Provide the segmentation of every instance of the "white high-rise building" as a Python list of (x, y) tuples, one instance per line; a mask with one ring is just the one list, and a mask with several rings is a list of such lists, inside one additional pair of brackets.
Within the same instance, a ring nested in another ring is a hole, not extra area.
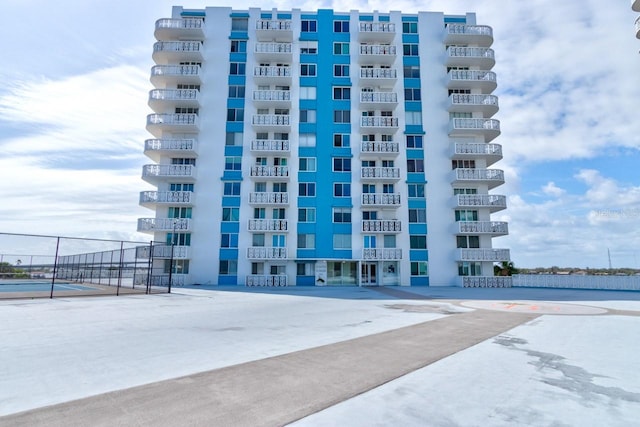
[(507, 222), (492, 221), (491, 214), (506, 208), (506, 197), (491, 191), (505, 182), (503, 171), (491, 166), (502, 158), (501, 146), (493, 141), (500, 133), (500, 122), (491, 117), (498, 111), (498, 98), (491, 94), (496, 87), (492, 28), (476, 24), (475, 13), (454, 16), (438, 13), (291, 11), (210, 7), (195, 10), (173, 7), (172, 17), (156, 21), (152, 73), (147, 128), (154, 138), (145, 141), (145, 154), (154, 162), (144, 166), (142, 178), (158, 188), (140, 194), (140, 203), (155, 213), (138, 221), (138, 231), (151, 233), (160, 244), (154, 251), (155, 280), (166, 282), (171, 272), (172, 284), (206, 284), (264, 286), (323, 285), (510, 286), (510, 277), (494, 277), (493, 265), (510, 259), (509, 249), (493, 249), (492, 238), (508, 234)]

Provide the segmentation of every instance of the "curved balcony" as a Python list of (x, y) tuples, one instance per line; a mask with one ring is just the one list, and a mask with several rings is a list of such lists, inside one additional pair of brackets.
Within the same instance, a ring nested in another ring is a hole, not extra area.
[(397, 70), (393, 68), (382, 68), (376, 67), (372, 68), (360, 67), (360, 86), (394, 87), (397, 81)]
[(199, 131), (199, 119), (197, 114), (184, 114), (177, 113), (173, 114), (151, 114), (147, 116), (147, 121), (146, 130), (159, 139), (162, 136), (163, 132), (182, 133), (194, 133)]
[(361, 167), (361, 181), (378, 181), (382, 182), (385, 181), (394, 182), (400, 180), (400, 168), (394, 167)]
[(192, 206), (193, 207), (194, 193), (190, 191), (145, 191), (140, 192), (139, 203), (142, 206), (154, 209), (160, 205)]
[(486, 261), (493, 262), (510, 261), (510, 253), (509, 249), (504, 249), (478, 248), (474, 249), (468, 248), (457, 250), (456, 259), (458, 261)]
[(446, 65), (451, 67), (456, 66), (471, 66), (478, 67), (481, 69), (491, 69), (495, 64), (495, 55), (493, 49), (482, 47), (473, 47), (451, 46), (447, 48), (446, 61)]
[(167, 181), (185, 183), (191, 183), (195, 182), (196, 172), (195, 166), (191, 165), (150, 164), (143, 166), (142, 179), (147, 182), (157, 185), (158, 183)]
[(291, 106), (291, 92), (288, 90), (253, 90), (253, 99), (254, 105), (258, 108), (287, 108)]
[(508, 223), (500, 221), (459, 221), (454, 224), (454, 234), (461, 235), (475, 235), (482, 234), (496, 236), (508, 235)]
[(398, 127), (398, 118), (394, 117), (378, 116), (366, 116), (361, 118), (361, 127), (365, 133), (376, 132), (393, 132), (397, 131)]
[(460, 286), (465, 287), (495, 288), (505, 288), (512, 287), (512, 276), (461, 276), (458, 281)]
[(258, 84), (281, 84), (283, 85), (292, 83), (292, 71), (290, 66), (256, 66), (254, 69), (254, 81)]
[(491, 189), (503, 184), (504, 184), (504, 171), (497, 169), (483, 169), (463, 168), (459, 168), (452, 171), (452, 184), (456, 185), (471, 184), (481, 184), (488, 185), (488, 188)]
[(384, 22), (359, 22), (358, 41), (367, 43), (378, 42), (390, 43), (394, 40), (396, 33), (396, 28), (394, 23)]
[(500, 144), (488, 143), (460, 143), (456, 142), (453, 146), (451, 156), (454, 159), (466, 160), (467, 159), (485, 159), (487, 167), (502, 159), (502, 147)]
[(453, 199), (452, 207), (456, 209), (471, 209), (488, 208), (491, 213), (506, 209), (507, 204), (506, 201), (506, 196), (502, 195), (484, 194), (467, 194), (463, 195), (455, 195)]
[(486, 118), (493, 116), (498, 110), (498, 97), (493, 95), (467, 94), (451, 94), (449, 97), (448, 112), (480, 112)]
[(640, 0), (631, 0), (631, 6), (633, 11), (640, 12)]
[(291, 130), (290, 115), (268, 114), (257, 114), (252, 116), (252, 125), (257, 128), (263, 131), (288, 132)]
[(196, 108), (200, 106), (200, 91), (196, 89), (154, 89), (149, 92), (148, 106), (158, 113), (166, 110), (172, 110), (177, 107)]
[(154, 35), (157, 40), (179, 40), (200, 39), (204, 38), (204, 19), (200, 18), (184, 18), (178, 19), (164, 18), (156, 21)]
[(282, 61), (289, 62), (293, 59), (292, 50), (292, 43), (286, 42), (259, 42), (255, 44), (254, 53), (256, 60), (261, 61)]
[(253, 178), (273, 178), (280, 179), (289, 177), (289, 166), (252, 166), (250, 170), (250, 176)]
[(361, 64), (376, 64), (389, 65), (395, 62), (397, 54), (396, 46), (388, 44), (365, 44), (360, 46), (358, 61)]
[(193, 139), (145, 139), (144, 153), (146, 156), (158, 162), (162, 156), (187, 157), (197, 157), (197, 140)]
[[(173, 245), (154, 245), (152, 250), (153, 258), (156, 259), (169, 259), (173, 256), (173, 259), (189, 259), (190, 255), (189, 246)], [(141, 246), (136, 248), (136, 258), (149, 259), (149, 246)]]
[(277, 287), (288, 286), (287, 276), (283, 274), (278, 275), (247, 275), (245, 279), (245, 286), (251, 287), (255, 286), (264, 287)]
[(636, 38), (640, 39), (640, 17), (639, 17), (635, 20), (635, 24)]
[(137, 231), (149, 233), (160, 232), (173, 232), (174, 230), (177, 232), (186, 232), (191, 231), (191, 226), (190, 219), (182, 218), (139, 218), (138, 220)]
[(448, 78), (447, 87), (450, 89), (474, 89), (479, 90), (483, 93), (489, 93), (494, 91), (497, 86), (497, 82), (496, 73), (491, 71), (479, 70), (450, 70), (448, 73)]
[(200, 41), (190, 40), (192, 41), (162, 41), (154, 43), (152, 57), (156, 64), (161, 64), (165, 65), (170, 64), (176, 64), (180, 62), (200, 62), (204, 59), (202, 53), (203, 47), (203, 43)]
[(396, 157), (399, 153), (399, 143), (395, 142), (379, 141), (372, 141), (368, 142), (362, 142), (361, 147), (360, 158), (392, 158)]
[(362, 260), (402, 260), (402, 249), (392, 248), (364, 248), (362, 254)]
[(256, 21), (256, 35), (258, 40), (265, 40), (267, 41), (272, 40), (288, 42), (293, 41), (292, 20), (270, 20), (260, 19)]
[(397, 233), (402, 232), (401, 221), (397, 220), (363, 220), (362, 222), (361, 231), (364, 233)]
[(247, 227), (248, 231), (255, 232), (288, 232), (288, 221), (281, 219), (249, 219)]
[(259, 154), (269, 155), (288, 156), (290, 153), (290, 144), (289, 140), (252, 140), (250, 144), (250, 149), (252, 153)]
[(397, 93), (393, 92), (360, 92), (360, 100), (361, 108), (369, 110), (373, 110), (377, 109), (382, 110), (394, 109), (398, 105)]
[(388, 208), (398, 208), (401, 204), (401, 199), (400, 194), (394, 193), (367, 193), (361, 195), (361, 205), (367, 208), (371, 207)]
[(273, 259), (288, 259), (287, 248), (281, 247), (247, 247), (247, 258), (250, 259), (260, 260)]
[(285, 206), (289, 204), (289, 192), (254, 192), (249, 194), (249, 204), (253, 206)]
[(494, 119), (476, 118), (453, 118), (450, 120), (449, 131), (449, 136), (483, 136), (486, 143), (489, 142), (500, 135), (500, 122)]
[(493, 35), (492, 28), (488, 26), (480, 25), (454, 24), (446, 24), (444, 32), (444, 43), (448, 45), (453, 45), (457, 44), (464, 45), (475, 45), (483, 47), (489, 47), (493, 42)]
[(201, 73), (201, 67), (198, 65), (156, 65), (151, 68), (151, 73), (150, 80), (153, 85), (157, 87), (168, 86), (174, 86), (178, 84), (202, 84)]

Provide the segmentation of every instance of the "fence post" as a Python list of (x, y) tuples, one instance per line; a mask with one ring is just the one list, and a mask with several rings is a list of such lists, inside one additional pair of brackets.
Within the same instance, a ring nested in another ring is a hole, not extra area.
[(116, 296), (119, 296), (119, 292), (121, 285), (122, 278), (123, 260), (124, 255), (123, 248), (123, 241), (121, 241), (120, 252), (120, 258), (118, 270), (118, 276), (117, 285)]
[(146, 289), (146, 294), (150, 294), (151, 292), (152, 267), (153, 263), (153, 240), (151, 240), (149, 244), (149, 248), (148, 265)]
[(58, 254), (59, 248), (60, 238), (58, 235), (57, 240), (56, 247), (56, 251), (54, 261), (54, 265), (52, 278), (50, 295), (50, 299), (52, 299), (54, 290), (55, 280), (57, 272)]

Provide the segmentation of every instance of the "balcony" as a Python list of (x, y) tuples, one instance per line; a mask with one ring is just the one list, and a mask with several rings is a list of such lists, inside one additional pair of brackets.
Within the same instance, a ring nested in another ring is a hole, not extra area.
[(451, 157), (454, 159), (485, 159), (487, 167), (502, 159), (502, 146), (499, 144), (489, 143), (462, 143), (456, 142), (452, 147)]
[(399, 143), (395, 142), (377, 141), (372, 141), (368, 142), (361, 142), (361, 151), (360, 156), (361, 158), (374, 157), (376, 158), (381, 157), (388, 157), (395, 158), (399, 153)]
[(154, 35), (157, 40), (196, 40), (204, 38), (204, 20), (199, 18), (186, 18), (178, 19), (164, 18), (156, 21)]
[(454, 24), (449, 24), (445, 26), (444, 35), (444, 43), (448, 45), (453, 45), (457, 44), (466, 45), (475, 45), (483, 47), (489, 47), (493, 42), (493, 35), (492, 28), (488, 26), (478, 25)]
[(364, 248), (362, 254), (362, 260), (402, 260), (402, 249), (392, 248)]
[(171, 64), (176, 64), (182, 62), (200, 62), (204, 59), (202, 53), (203, 47), (203, 43), (200, 41), (166, 41), (156, 42), (153, 47), (153, 52), (152, 57), (156, 64), (166, 65)]
[(177, 107), (196, 108), (200, 106), (200, 91), (196, 89), (154, 89), (149, 92), (148, 104), (154, 111), (161, 112), (167, 110), (172, 110)]
[(358, 41), (367, 43), (378, 42), (390, 43), (394, 40), (396, 32), (395, 24), (387, 22), (359, 22)]
[(151, 68), (151, 75), (150, 79), (152, 84), (157, 87), (168, 86), (174, 86), (178, 84), (202, 84), (201, 73), (201, 67), (198, 65), (156, 65)]
[(394, 193), (367, 193), (361, 195), (361, 203), (363, 207), (373, 207), (386, 208), (384, 207), (393, 208), (398, 208), (401, 204), (401, 199), (400, 194)]
[(291, 106), (291, 92), (288, 90), (255, 90), (253, 93), (253, 97), (254, 105), (259, 108), (287, 108)]
[(292, 21), (288, 20), (267, 20), (261, 19), (256, 21), (256, 35), (258, 40), (273, 40), (285, 42), (290, 42), (293, 40)]
[(193, 192), (187, 191), (144, 191), (140, 193), (139, 201), (139, 205), (153, 209), (160, 205), (191, 206), (193, 206), (194, 197)]
[(174, 230), (177, 232), (186, 232), (191, 231), (190, 219), (182, 218), (139, 218), (138, 220), (137, 231), (149, 233), (160, 232), (173, 232)]
[(397, 81), (397, 70), (392, 68), (372, 68), (360, 67), (360, 82), (361, 86), (393, 87)]
[(640, 39), (640, 17), (639, 17), (635, 20), (635, 24), (636, 38)]
[(285, 192), (256, 192), (252, 193), (249, 193), (249, 204), (253, 206), (259, 205), (260, 206), (285, 206), (289, 204), (289, 193)]
[[(189, 246), (174, 245), (172, 250), (172, 245), (154, 245), (152, 251), (152, 257), (158, 259), (169, 259), (173, 256), (174, 259), (189, 259)], [(136, 258), (148, 259), (150, 254), (150, 246), (140, 246), (136, 248)]]
[(254, 52), (256, 60), (261, 61), (284, 61), (289, 62), (293, 59), (292, 50), (292, 43), (284, 42), (258, 42), (255, 46)]
[(252, 166), (250, 170), (250, 176), (253, 178), (275, 178), (280, 179), (289, 177), (289, 166)]
[(633, 11), (640, 12), (640, 0), (631, 0), (631, 6)]
[(158, 163), (162, 156), (187, 157), (197, 157), (197, 141), (194, 139), (147, 139), (145, 141), (144, 154)]
[(398, 127), (398, 118), (394, 117), (378, 116), (366, 116), (361, 118), (361, 127), (364, 132), (379, 132), (383, 131), (388, 132), (393, 132), (397, 131)]
[(245, 286), (273, 287), (287, 286), (287, 276), (283, 274), (279, 275), (247, 275), (245, 281)]
[(156, 137), (161, 139), (163, 132), (180, 133), (194, 133), (199, 131), (199, 119), (197, 114), (151, 114), (147, 116), (146, 130)]
[(254, 79), (257, 84), (265, 84), (263, 85), (272, 84), (291, 84), (292, 80), (291, 75), (291, 67), (287, 66), (256, 66), (254, 69)]
[(495, 55), (493, 49), (482, 47), (473, 47), (449, 46), (447, 49), (446, 66), (472, 66), (487, 70), (492, 68), (495, 64)]
[(358, 60), (360, 64), (374, 64), (389, 65), (394, 63), (396, 59), (396, 46), (387, 44), (364, 44), (360, 46), (360, 54)]
[(400, 180), (400, 168), (394, 167), (361, 167), (361, 179), (364, 181), (388, 181), (392, 182)]
[(397, 220), (363, 220), (361, 230), (364, 233), (401, 233), (401, 221)]
[(502, 195), (484, 194), (468, 194), (464, 195), (454, 195), (452, 206), (457, 209), (463, 208), (466, 209), (470, 208), (474, 209), (483, 208), (488, 208), (491, 213), (506, 209), (507, 204), (506, 201), (506, 196)]
[(257, 114), (252, 116), (252, 125), (257, 128), (261, 131), (288, 132), (287, 133), (291, 130), (290, 115), (270, 114)]
[(493, 95), (469, 94), (451, 94), (449, 97), (448, 112), (480, 112), (484, 118), (492, 117), (498, 110), (498, 97)]
[(474, 89), (479, 90), (483, 93), (489, 93), (494, 91), (497, 86), (497, 80), (496, 75), (493, 71), (475, 70), (452, 70), (448, 72), (448, 78), (447, 87), (450, 89)]
[[(160, 274), (158, 275), (150, 275), (150, 285), (155, 286), (168, 287), (169, 281), (169, 274)], [(187, 284), (189, 275), (188, 274), (172, 273), (171, 280), (172, 286), (184, 286)], [(135, 284), (146, 285), (146, 274), (139, 283)]]
[(259, 154), (269, 155), (288, 156), (290, 153), (290, 144), (289, 140), (252, 140), (250, 144), (250, 149), (252, 153)]
[(476, 118), (453, 118), (450, 120), (449, 131), (449, 136), (483, 136), (486, 143), (489, 142), (500, 135), (500, 122), (494, 119)]
[(512, 277), (508, 276), (460, 276), (459, 279), (459, 285), (463, 287), (498, 288), (505, 288), (512, 287)]
[(503, 249), (477, 248), (475, 249), (467, 248), (457, 249), (456, 258), (457, 261), (482, 261), (495, 262), (510, 261), (510, 253), (509, 249)]
[(469, 235), (488, 234), (494, 236), (508, 235), (508, 223), (500, 221), (459, 221), (454, 224), (454, 234), (463, 235)]
[(491, 189), (503, 184), (504, 184), (504, 171), (497, 169), (485, 169), (463, 168), (458, 168), (452, 171), (452, 184), (457, 185), (480, 184), (488, 185), (488, 188)]
[(254, 260), (279, 259), (287, 259), (287, 248), (283, 247), (247, 247), (247, 258)]
[(288, 221), (281, 219), (250, 219), (248, 223), (248, 231), (267, 232), (275, 231), (280, 232), (284, 232), (288, 231)]
[(173, 182), (187, 183), (191, 183), (195, 182), (196, 172), (195, 166), (189, 165), (153, 164), (143, 165), (142, 178), (145, 181), (156, 185), (161, 182), (164, 182), (169, 179)]
[(398, 103), (397, 93), (393, 92), (360, 92), (360, 100), (361, 108), (369, 110), (373, 110), (377, 109), (381, 110), (394, 109)]

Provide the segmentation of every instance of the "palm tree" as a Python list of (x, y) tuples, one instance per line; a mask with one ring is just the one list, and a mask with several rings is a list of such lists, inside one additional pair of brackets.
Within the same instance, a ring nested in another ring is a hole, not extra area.
[(512, 261), (503, 261), (499, 264), (494, 265), (494, 276), (511, 276), (518, 273), (518, 269), (517, 269)]

